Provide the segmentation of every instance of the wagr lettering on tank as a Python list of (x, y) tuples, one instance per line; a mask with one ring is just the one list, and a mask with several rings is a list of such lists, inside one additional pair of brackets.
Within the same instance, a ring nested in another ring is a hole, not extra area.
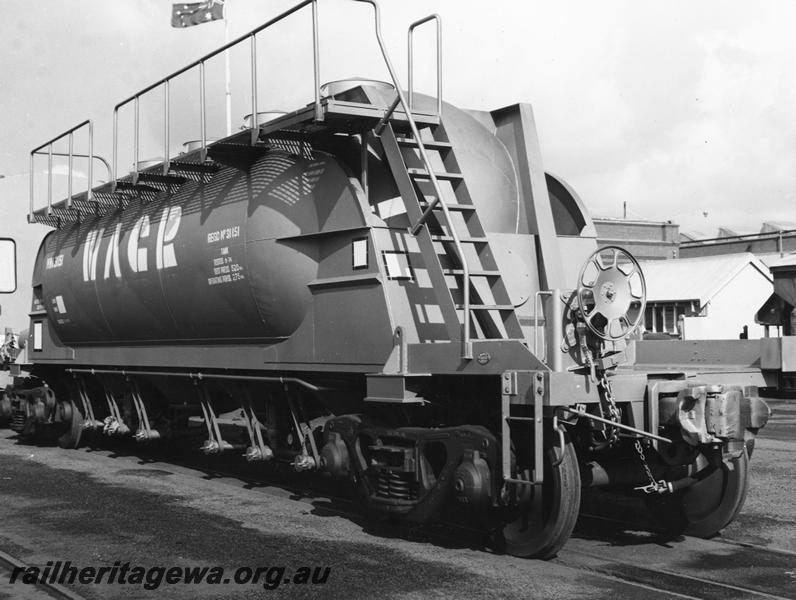
[[(152, 228), (149, 215), (144, 215), (136, 221), (131, 230), (125, 248), (121, 248), (121, 223), (115, 225), (104, 253), (104, 262), (102, 270), (102, 279), (121, 278), (121, 257), (126, 257), (130, 270), (137, 273), (149, 270), (151, 261), (148, 249), (141, 243), (151, 236)], [(157, 225), (154, 268), (160, 270), (178, 266), (174, 245), (181, 221), (181, 207), (175, 206), (164, 209)], [(96, 228), (87, 234), (83, 250), (83, 280), (87, 282), (97, 280), (98, 264), (102, 255), (101, 248), (105, 228)], [(54, 266), (58, 266), (56, 256), (53, 260)]]

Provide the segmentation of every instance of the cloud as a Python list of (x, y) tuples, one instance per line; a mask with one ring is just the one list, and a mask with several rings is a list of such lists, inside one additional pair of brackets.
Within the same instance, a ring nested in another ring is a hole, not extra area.
[[(570, 179), (595, 214), (620, 215), (623, 201), (627, 201), (633, 216), (678, 221), (685, 227), (737, 226), (766, 218), (794, 218), (796, 180), (796, 79), (796, 51), (790, 25), (796, 16), (796, 8), (772, 2), (767, 11), (719, 11), (713, 22), (686, 10), (684, 19), (673, 18), (676, 9), (659, 16), (664, 22), (644, 20), (622, 39), (623, 53), (610, 65), (614, 89), (620, 91), (612, 109), (602, 107), (603, 119), (616, 127), (614, 134), (600, 133), (601, 149), (588, 144), (572, 149), (574, 131), (590, 131), (587, 121), (600, 118), (590, 107), (600, 105), (593, 90), (601, 88), (602, 79), (581, 97), (583, 109), (563, 125), (558, 114), (550, 114), (543, 128), (567, 135), (567, 141), (549, 140), (544, 150), (547, 164)], [(641, 11), (633, 9), (625, 24), (638, 20)], [(652, 19), (659, 8), (642, 13)], [(597, 151), (592, 161), (583, 154)], [(708, 209), (708, 220), (701, 214)]]

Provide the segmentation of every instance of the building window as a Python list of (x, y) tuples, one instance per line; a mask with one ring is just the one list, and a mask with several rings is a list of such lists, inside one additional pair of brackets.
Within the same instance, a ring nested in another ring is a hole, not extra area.
[(704, 311), (700, 312), (697, 302), (662, 302), (660, 303), (648, 303), (645, 310), (645, 328), (647, 332), (660, 333), (666, 333), (672, 335), (678, 335), (680, 332), (678, 326), (681, 317), (700, 316), (704, 316)]

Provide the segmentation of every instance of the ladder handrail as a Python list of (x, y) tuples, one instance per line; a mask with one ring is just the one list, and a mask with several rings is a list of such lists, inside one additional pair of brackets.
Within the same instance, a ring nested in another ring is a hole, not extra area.
[(436, 48), (437, 70), (437, 114), (441, 117), (442, 109), (442, 67), (441, 63), (442, 49), (442, 36), (441, 19), (439, 15), (435, 13), (411, 23), (408, 29), (408, 97), (410, 110), (412, 109), (413, 103), (413, 35), (415, 29), (419, 26), (433, 20), (436, 20)]
[[(400, 83), (384, 43), (381, 30), (380, 8), (375, 0), (354, 0), (372, 5), (374, 9), (376, 37), (383, 57), (396, 91), (397, 97), (381, 122), (388, 120), (391, 113), (400, 103), (405, 113), (408, 124), (416, 141), (421, 160), (427, 171), (439, 203), (442, 208), (462, 269), (463, 285), (463, 332), (461, 337), (462, 345), (462, 357), (468, 360), (472, 358), (472, 351), (470, 339), (470, 274), (468, 265), (461, 242), (452, 221), (447, 205), (442, 199), (442, 192), (423, 143), (416, 123), (408, 103), (401, 89)], [(413, 228), (413, 234), (416, 235), (416, 229), (423, 225), (421, 221)]]
[(314, 98), (315, 120), (322, 120), (320, 89), (318, 34), (317, 0), (304, 0), (254, 29), (223, 45), (182, 68), (148, 86), (115, 105), (113, 111), (113, 138), (112, 177), (114, 191), (118, 180), (118, 115), (119, 109), (134, 101), (134, 169), (133, 182), (138, 178), (138, 144), (139, 98), (161, 86), (164, 85), (165, 147), (164, 169), (168, 168), (169, 157), (168, 138), (169, 112), (169, 81), (199, 66), (200, 74), (200, 122), (203, 159), (205, 154), (207, 144), (206, 133), (206, 115), (204, 66), (207, 61), (246, 40), (250, 40), (251, 46), (252, 76), (252, 112), (253, 118), (252, 129), (257, 131), (256, 54), (255, 35), (308, 5), (312, 5)]
[[(88, 157), (88, 169), (87, 178), (88, 182), (87, 195), (88, 200), (92, 200), (93, 176), (93, 162), (95, 158), (101, 160), (107, 164), (101, 157), (95, 157), (93, 153), (93, 121), (87, 119), (30, 151), (30, 190), (28, 222), (34, 223), (34, 163), (35, 155), (44, 153), (40, 151), (47, 147), (48, 165), (47, 171), (48, 177), (48, 196), (46, 216), (50, 216), (52, 212), (52, 156), (65, 156), (69, 157), (68, 172), (68, 186), (67, 209), (71, 208), (72, 198), (72, 192), (73, 170), (72, 166), (74, 157)], [(73, 153), (73, 142), (74, 132), (88, 125), (88, 155), (77, 154)], [(61, 140), (68, 136), (68, 153), (53, 152), (53, 144)]]

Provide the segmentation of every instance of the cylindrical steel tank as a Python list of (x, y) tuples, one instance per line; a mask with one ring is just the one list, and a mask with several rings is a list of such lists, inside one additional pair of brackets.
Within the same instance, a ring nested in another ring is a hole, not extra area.
[[(522, 199), (520, 195), (516, 168), (504, 144), (496, 135), (491, 115), (485, 112), (467, 111), (445, 102), (442, 109), (442, 119), (447, 139), (454, 145), (457, 165), (451, 164), (432, 157), (433, 168), (437, 171), (461, 172), (465, 175), (468, 192), (473, 204), (477, 207), (483, 228), (490, 233), (522, 233), (523, 225), (520, 220)], [(362, 101), (365, 95), (375, 104), (389, 106), (395, 97), (394, 86), (385, 83), (354, 80), (334, 82), (326, 85), (328, 93), (342, 100)], [(371, 159), (370, 202), (375, 205), (399, 194), (390, 176), (381, 176), (387, 169), (385, 165)], [(412, 110), (432, 115), (436, 113), (437, 99), (424, 94), (414, 93)], [(442, 190), (449, 203), (458, 202), (452, 192), (448, 193), (448, 184), (442, 183)], [(420, 160), (416, 160), (407, 166), (421, 168)], [(424, 191), (431, 194), (430, 184), (426, 184)], [(356, 86), (347, 91), (346, 85)]]
[(137, 199), (124, 209), (47, 235), (39, 255), (38, 274), (41, 298), (57, 335), (65, 344), (135, 344), (167, 341), (188, 343), (202, 341), (274, 341), (289, 336), (303, 322), (312, 298), (307, 284), (317, 276), (317, 246), (293, 237), (319, 232), (333, 205), (354, 192), (344, 170), (333, 156), (317, 152), (310, 159), (275, 150), (261, 157), (249, 169), (223, 168), (206, 184), (188, 180), (173, 193), (148, 202)]

